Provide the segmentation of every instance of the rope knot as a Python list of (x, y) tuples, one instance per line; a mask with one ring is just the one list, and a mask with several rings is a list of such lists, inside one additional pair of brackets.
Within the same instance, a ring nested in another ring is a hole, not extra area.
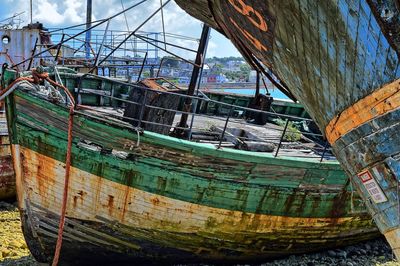
[(38, 84), (49, 77), (49, 74), (45, 72), (44, 72), (43, 68), (37, 67), (39, 68), (33, 69), (32, 70), (32, 76), (35, 84)]

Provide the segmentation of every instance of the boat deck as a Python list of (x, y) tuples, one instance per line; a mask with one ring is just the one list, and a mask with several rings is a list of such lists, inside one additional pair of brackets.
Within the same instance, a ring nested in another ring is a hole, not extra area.
[[(326, 160), (336, 160), (329, 150), (322, 145), (311, 139), (314, 134), (302, 132), (298, 130), (291, 132), (288, 128), (285, 133), (291, 135), (295, 140), (289, 141), (282, 137), (285, 127), (269, 122), (264, 125), (258, 125), (240, 118), (229, 118), (227, 124), (227, 117), (217, 116), (213, 116), (202, 114), (195, 114), (192, 122), (192, 114), (189, 116), (188, 121), (189, 127), (184, 137), (194, 142), (211, 144), (218, 148), (230, 148), (265, 153), (269, 153), (275, 156), (283, 156), (313, 159), (317, 161)], [(127, 126), (131, 126), (128, 122), (124, 121), (124, 108), (100, 107), (91, 107), (80, 111), (91, 116), (100, 117), (119, 124), (123, 123)], [(167, 126), (171, 135), (174, 131), (174, 125), (178, 125), (181, 118), (181, 113), (176, 113), (174, 117), (172, 125)], [(141, 123), (146, 124), (145, 120)], [(226, 130), (224, 130), (226, 124)]]

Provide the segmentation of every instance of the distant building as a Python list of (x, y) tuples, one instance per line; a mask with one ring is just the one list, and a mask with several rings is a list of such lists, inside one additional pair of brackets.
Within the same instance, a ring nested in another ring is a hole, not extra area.
[(179, 64), (179, 69), (183, 70), (187, 70), (191, 71), (193, 69), (193, 65), (189, 63), (184, 61), (180, 61)]
[(211, 74), (207, 76), (207, 82), (210, 83), (223, 83), (227, 81), (226, 77), (224, 76), (226, 75), (218, 74)]
[(207, 83), (208, 77), (206, 76), (202, 76), (201, 79), (201, 83)]
[(226, 69), (229, 71), (240, 71), (240, 67), (245, 64), (247, 64), (243, 61), (233, 60), (226, 62)]
[(190, 82), (190, 78), (188, 77), (179, 77), (178, 79), (178, 83), (181, 84), (189, 84)]

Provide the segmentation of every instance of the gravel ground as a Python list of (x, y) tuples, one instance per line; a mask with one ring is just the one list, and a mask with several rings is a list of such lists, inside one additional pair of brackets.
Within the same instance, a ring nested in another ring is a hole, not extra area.
[[(394, 261), (392, 253), (386, 241), (382, 238), (361, 243), (356, 245), (347, 247), (340, 249), (330, 250), (322, 252), (302, 255), (295, 255), (282, 259), (272, 261), (262, 264), (266, 266), (282, 265), (305, 266), (329, 265), (336, 266), (368, 266), (372, 265), (381, 266), (400, 266), (400, 263)], [(20, 226), (20, 222), (18, 210), (15, 204), (0, 202), (0, 266), (39, 266), (30, 254), (23, 237)]]
[(4, 202), (0, 202), (0, 265), (5, 265), (9, 266), (20, 265), (34, 266), (38, 265), (30, 254), (24, 239), (21, 229), (19, 212), (15, 204), (11, 204)]
[(354, 266), (369, 266), (371, 265), (400, 266), (400, 263), (393, 260), (392, 252), (389, 246), (383, 238), (378, 238), (378, 239), (339, 249), (329, 250), (323, 252), (292, 256), (287, 258), (262, 264), (267, 266), (280, 265), (312, 266), (317, 265)]

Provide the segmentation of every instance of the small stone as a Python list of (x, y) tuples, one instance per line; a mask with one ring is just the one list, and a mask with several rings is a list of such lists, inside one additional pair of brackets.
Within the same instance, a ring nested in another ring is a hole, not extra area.
[(384, 256), (379, 256), (378, 259), (381, 260), (385, 260), (387, 258)]
[(355, 265), (351, 262), (347, 262), (347, 266), (353, 266)]
[(5, 258), (9, 256), (11, 252), (10, 250), (6, 249), (2, 249), (1, 251), (3, 259), (4, 258)]
[(327, 252), (330, 257), (336, 257), (337, 256), (336, 252), (332, 250), (328, 250), (328, 252)]
[(364, 245), (366, 250), (371, 250), (371, 246), (370, 245), (366, 243), (365, 245)]
[(12, 240), (9, 244), (8, 246), (11, 247), (16, 248), (20, 248), (22, 247), (22, 243), (20, 243), (20, 242), (16, 240)]
[(351, 249), (353, 250), (348, 250), (347, 255), (349, 257), (354, 257), (362, 254), (360, 252), (359, 250)]
[(361, 255), (366, 255), (367, 253), (367, 251), (363, 249), (360, 249), (359, 252)]
[(346, 259), (347, 257), (347, 253), (344, 251), (337, 251), (336, 253), (337, 257)]
[(21, 248), (26, 249), (28, 248), (26, 243), (24, 240), (21, 244)]

